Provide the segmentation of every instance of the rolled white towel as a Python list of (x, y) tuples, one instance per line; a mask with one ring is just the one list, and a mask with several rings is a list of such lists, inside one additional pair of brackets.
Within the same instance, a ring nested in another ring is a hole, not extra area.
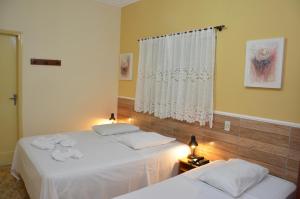
[(75, 141), (69, 138), (69, 136), (60, 134), (56, 134), (54, 135), (42, 136), (38, 137), (31, 142), (32, 146), (44, 150), (52, 150), (54, 149), (56, 144), (60, 144), (63, 146), (67, 147), (71, 147), (75, 145), (76, 143)]
[(31, 145), (39, 149), (46, 150), (53, 150), (55, 147), (55, 143), (51, 142), (49, 142), (49, 139), (45, 137), (39, 137), (32, 141)]
[(70, 158), (77, 159), (79, 159), (83, 157), (83, 155), (79, 150), (75, 149), (67, 149), (66, 151), (62, 151), (57, 149), (52, 152), (52, 157), (53, 159), (59, 161), (63, 161), (61, 162), (65, 161)]
[(66, 140), (62, 140), (60, 143), (60, 145), (64, 146), (65, 147), (73, 147), (76, 143), (76, 141), (72, 139), (64, 139)]
[(59, 144), (65, 147), (71, 147), (75, 145), (76, 143), (76, 141), (72, 139), (69, 138), (69, 136), (61, 134), (57, 134), (49, 138), (51, 142), (54, 142), (55, 144)]
[(55, 160), (60, 161), (64, 161), (70, 156), (68, 152), (63, 152), (57, 149), (53, 151), (52, 154), (52, 158)]
[(52, 135), (48, 137), (49, 141), (53, 143), (58, 144), (64, 141), (64, 140), (68, 140), (69, 138), (69, 136), (61, 134), (54, 134), (56, 135)]
[(72, 154), (71, 158), (72, 157), (74, 159), (79, 159), (83, 157), (83, 155), (79, 150), (75, 149), (70, 149), (70, 150)]

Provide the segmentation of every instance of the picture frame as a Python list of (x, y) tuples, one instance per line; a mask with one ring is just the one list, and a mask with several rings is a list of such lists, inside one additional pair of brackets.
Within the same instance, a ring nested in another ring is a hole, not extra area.
[(276, 88), (279, 89), (281, 88), (282, 78), (283, 58), (284, 54), (284, 37), (278, 38), (247, 41), (246, 45), (246, 55), (244, 87)]
[(120, 63), (119, 61), (120, 67), (120, 80), (132, 80), (132, 70), (133, 54), (131, 53), (124, 53), (120, 54)]

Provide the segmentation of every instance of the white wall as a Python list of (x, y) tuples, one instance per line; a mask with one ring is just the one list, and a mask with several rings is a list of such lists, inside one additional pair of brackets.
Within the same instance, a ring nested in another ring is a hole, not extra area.
[[(0, 0), (0, 29), (20, 31), (23, 33), (22, 87), (23, 95), (22, 103), (23, 135), (25, 136), (63, 131), (87, 129), (99, 119), (109, 117), (110, 112), (116, 112), (117, 106), (117, 71), (119, 50), (120, 20), (121, 9), (104, 5), (92, 0)], [(62, 59), (62, 67), (42, 66), (30, 66), (30, 58)]]

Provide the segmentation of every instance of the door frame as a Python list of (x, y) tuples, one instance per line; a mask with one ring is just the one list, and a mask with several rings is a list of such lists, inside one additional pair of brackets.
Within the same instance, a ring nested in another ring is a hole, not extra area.
[(22, 111), (22, 32), (7, 30), (0, 29), (0, 35), (7, 35), (16, 37), (16, 43), (17, 50), (16, 63), (17, 67), (16, 71), (17, 71), (16, 77), (17, 83), (17, 127), (17, 137), (18, 139), (22, 137), (23, 135), (23, 130)]

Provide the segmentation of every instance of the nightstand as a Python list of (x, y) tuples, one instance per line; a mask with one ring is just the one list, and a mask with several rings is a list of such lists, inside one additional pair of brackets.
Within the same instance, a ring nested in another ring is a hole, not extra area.
[(199, 161), (197, 165), (192, 163), (190, 163), (188, 158), (182, 158), (184, 159), (180, 159), (179, 162), (179, 169), (178, 173), (180, 174), (189, 170), (199, 167), (208, 163), (209, 163), (209, 160), (204, 159)]

